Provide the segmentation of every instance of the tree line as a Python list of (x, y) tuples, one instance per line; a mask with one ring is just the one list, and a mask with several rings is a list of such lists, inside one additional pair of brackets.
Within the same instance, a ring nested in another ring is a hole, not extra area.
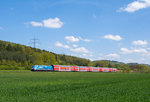
[(87, 59), (77, 57), (73, 56), (63, 55), (59, 54), (55, 54), (55, 53), (39, 49), (30, 47), (31, 46), (20, 45), (22, 44), (17, 44), (0, 40), (0, 70), (22, 70), (20, 69), (28, 70), (30, 69), (32, 65), (37, 65), (35, 64), (42, 65), (50, 65), (55, 64), (66, 65), (70, 65), (87, 66), (102, 67), (117, 68), (122, 72), (132, 72), (130, 71), (139, 72), (150, 72), (150, 68), (148, 65), (140, 64), (129, 64), (121, 63), (113, 61), (104, 60), (98, 61), (91, 61)]

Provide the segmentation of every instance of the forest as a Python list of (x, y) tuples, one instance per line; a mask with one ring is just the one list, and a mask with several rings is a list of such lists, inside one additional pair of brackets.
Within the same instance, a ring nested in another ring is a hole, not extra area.
[(73, 56), (58, 54), (44, 50), (39, 49), (37, 48), (33, 48), (29, 46), (23, 45), (5, 41), (1, 41), (0, 39), (0, 70), (30, 70), (31, 66), (34, 65), (38, 64), (39, 65), (50, 65), (54, 64), (67, 65), (73, 65), (84, 66), (88, 66), (103, 67), (116, 68), (121, 72), (150, 72), (150, 66), (145, 64), (131, 63), (126, 63), (114, 61), (107, 60), (91, 61), (88, 59), (81, 58)]

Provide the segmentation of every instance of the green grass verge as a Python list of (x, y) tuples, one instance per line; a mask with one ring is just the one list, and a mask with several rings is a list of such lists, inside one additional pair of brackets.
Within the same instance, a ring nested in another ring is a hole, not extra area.
[(0, 65), (0, 70), (25, 70), (27, 68), (23, 67), (19, 67), (8, 65)]
[(143, 74), (137, 73), (106, 73), (84, 72), (40, 72), (20, 71), (0, 71), (0, 102), (150, 102), (150, 74), (142, 73)]

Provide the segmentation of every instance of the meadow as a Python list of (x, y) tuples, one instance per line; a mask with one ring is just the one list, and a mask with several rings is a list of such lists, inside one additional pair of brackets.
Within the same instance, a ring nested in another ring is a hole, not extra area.
[(108, 73), (86, 72), (41, 72), (21, 71), (0, 71), (0, 102), (150, 102), (150, 74), (146, 73)]

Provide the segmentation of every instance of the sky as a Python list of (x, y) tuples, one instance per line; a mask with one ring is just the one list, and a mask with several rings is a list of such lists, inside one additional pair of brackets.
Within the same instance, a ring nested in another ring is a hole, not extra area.
[(150, 64), (150, 4), (150, 0), (12, 0), (0, 0), (0, 40), (8, 41), (25, 45), (34, 47), (32, 43), (34, 38), (38, 39), (37, 41), (36, 48), (45, 49), (45, 50), (59, 54), (63, 54), (85, 58), (92, 60), (113, 60), (128, 63), (135, 63)]

